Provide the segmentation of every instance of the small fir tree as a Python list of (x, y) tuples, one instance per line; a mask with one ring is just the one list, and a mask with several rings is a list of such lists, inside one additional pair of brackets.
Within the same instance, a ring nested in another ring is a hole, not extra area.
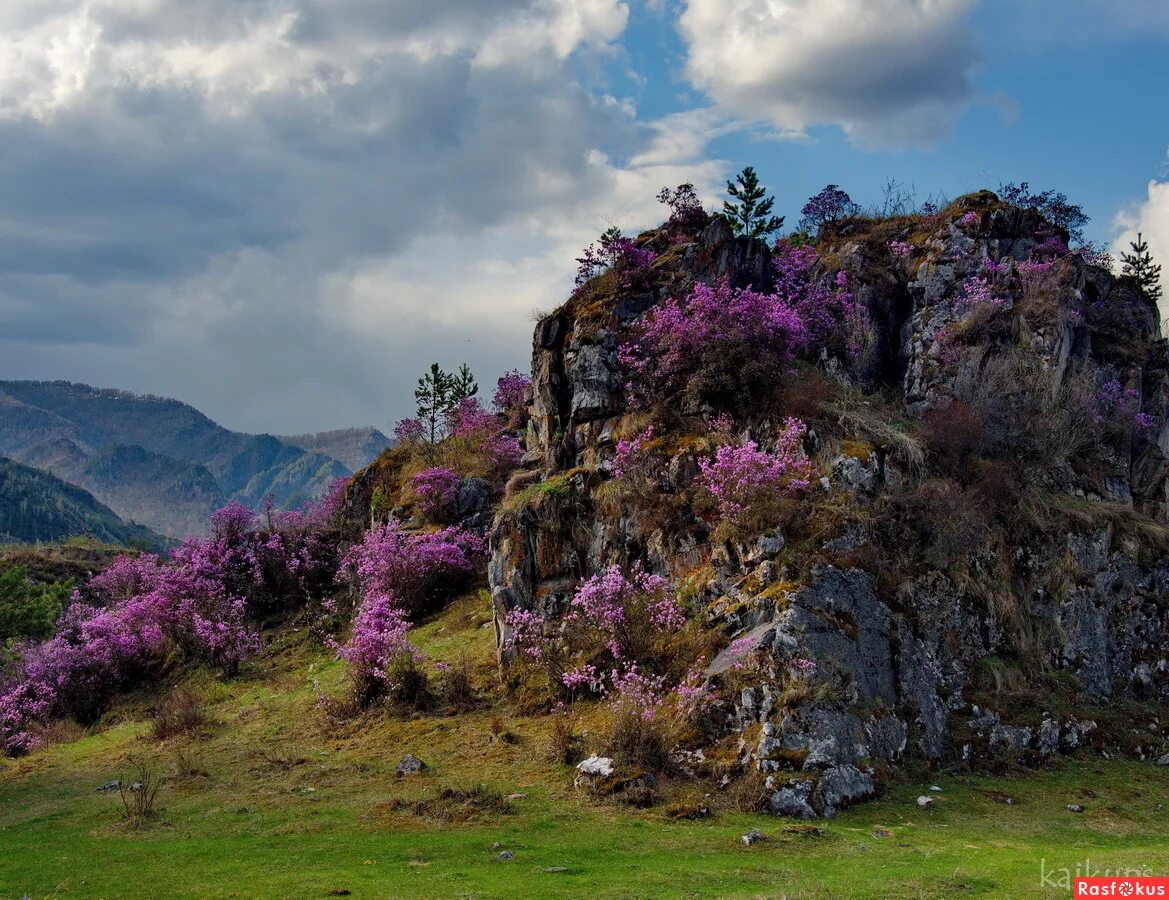
[(764, 238), (783, 227), (784, 218), (771, 215), (775, 197), (766, 195), (766, 190), (761, 184), (753, 167), (746, 166), (733, 182), (727, 181), (727, 193), (738, 202), (724, 201), (723, 214), (736, 234), (752, 238)]
[(467, 364), (463, 363), (457, 373), (452, 376), (451, 406), (456, 405), (463, 400), (477, 395), (479, 390), (477, 382)]
[(415, 392), (417, 419), (422, 422), (424, 431), (430, 443), (436, 443), (440, 436), (445, 413), (454, 405), (453, 396), (456, 378), (443, 370), (437, 363), (432, 363), (430, 369), (419, 379)]
[(1162, 293), (1161, 277), (1162, 267), (1154, 262), (1147, 243), (1142, 234), (1138, 233), (1136, 241), (1131, 242), (1132, 253), (1122, 253), (1123, 273), (1133, 278), (1146, 296), (1155, 303), (1160, 300)]

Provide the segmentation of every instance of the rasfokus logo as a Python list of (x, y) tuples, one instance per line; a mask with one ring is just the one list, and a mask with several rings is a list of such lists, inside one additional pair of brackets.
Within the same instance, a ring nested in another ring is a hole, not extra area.
[(1108, 876), (1104, 877), (1080, 877), (1075, 879), (1074, 884), (1073, 897), (1098, 898), (1146, 898), (1169, 897), (1169, 878), (1149, 876)]
[(1098, 881), (1137, 881), (1152, 880), (1169, 884), (1169, 879), (1157, 877), (1149, 867), (1104, 866), (1087, 859), (1077, 862), (1072, 866), (1053, 866), (1045, 858), (1040, 860), (1040, 887), (1044, 889), (1054, 889), (1072, 892), (1074, 896), (1162, 896), (1169, 897), (1169, 891), (1162, 894), (1080, 894), (1077, 888), (1080, 882), (1094, 883)]

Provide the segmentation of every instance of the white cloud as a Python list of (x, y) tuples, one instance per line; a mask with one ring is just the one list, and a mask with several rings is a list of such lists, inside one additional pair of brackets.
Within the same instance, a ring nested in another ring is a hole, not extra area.
[(0, 353), (7, 377), (66, 378), (181, 397), (234, 427), (283, 433), (368, 422), (383, 426), (409, 411), (413, 381), (425, 364), (470, 362), (482, 379), (529, 361), (532, 307), (551, 307), (565, 297), (578, 251), (611, 223), (637, 229), (659, 218), (654, 196), (661, 186), (693, 181), (712, 198), (725, 166), (704, 158), (707, 139), (727, 126), (710, 111), (645, 124), (630, 101), (592, 93), (574, 78), (575, 54), (607, 51), (625, 28), (629, 10), (620, 0), (94, 0), (42, 0), (0, 6), (0, 176), (7, 189), (0, 211)]
[(1119, 261), (1122, 253), (1129, 252), (1131, 244), (1140, 233), (1147, 242), (1154, 261), (1162, 265), (1162, 282), (1161, 317), (1163, 322), (1169, 319), (1169, 181), (1153, 181), (1148, 182), (1146, 199), (1138, 204), (1117, 214), (1114, 223), (1117, 233), (1112, 246), (1112, 254)]
[(947, 135), (957, 115), (973, 97), (972, 73), (978, 58), (968, 17), (978, 0), (687, 0), (678, 28), (688, 48), (686, 72), (691, 82), (733, 115), (767, 121), (785, 133), (824, 123), (840, 125), (857, 143), (898, 146), (929, 144)]

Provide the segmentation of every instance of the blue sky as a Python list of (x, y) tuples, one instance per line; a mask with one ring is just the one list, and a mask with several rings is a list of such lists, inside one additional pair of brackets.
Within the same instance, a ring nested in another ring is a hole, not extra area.
[(876, 201), (890, 177), (925, 199), (1019, 180), (1065, 192), (1092, 216), (1088, 238), (1115, 247), (1141, 229), (1160, 258), (1169, 258), (1169, 110), (1169, 3), (1159, 0), (501, 0), (21, 0), (0, 10), (0, 377), (58, 378), (177, 396), (231, 427), (282, 433), (391, 421), (410, 412), (413, 381), (432, 359), (451, 367), (467, 360), (485, 382), (529, 360), (532, 311), (554, 307), (569, 290), (577, 251), (610, 223), (632, 230), (656, 223), (658, 187), (692, 180), (713, 205), (726, 178), (747, 163), (756, 166), (792, 225), (805, 198), (832, 181), (863, 203)]

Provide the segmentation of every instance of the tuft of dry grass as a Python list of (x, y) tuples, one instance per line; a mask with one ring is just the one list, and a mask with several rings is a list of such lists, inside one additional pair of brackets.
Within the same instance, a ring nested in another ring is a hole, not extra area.
[(200, 731), (206, 726), (206, 718), (203, 711), (203, 699), (198, 693), (188, 687), (180, 685), (173, 688), (163, 696), (151, 711), (151, 731), (156, 740), (165, 740), (176, 736), (192, 734)]

